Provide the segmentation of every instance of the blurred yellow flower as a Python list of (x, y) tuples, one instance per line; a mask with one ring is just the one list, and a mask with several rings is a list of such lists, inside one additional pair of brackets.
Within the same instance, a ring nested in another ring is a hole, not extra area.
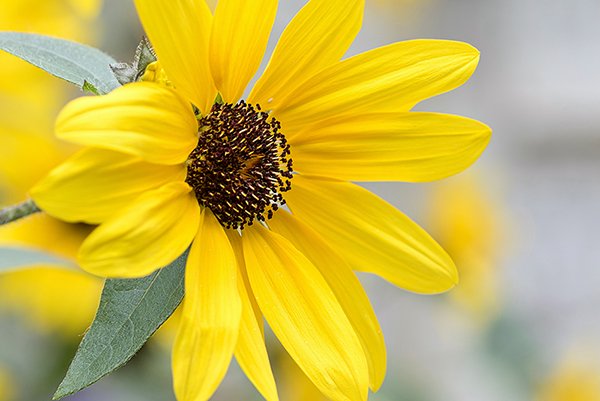
[[(0, 126), (0, 204), (12, 203), (24, 199), (29, 188), (53, 167), (73, 153), (74, 146), (60, 143), (52, 134), (53, 121), (59, 105), (64, 102), (68, 94), (67, 84), (12, 56), (0, 52), (0, 103), (3, 109)], [(18, 310), (40, 329), (60, 332), (74, 339), (88, 327), (93, 317), (101, 289), (101, 281), (83, 272), (67, 271), (48, 266), (32, 266), (31, 269), (4, 274), (0, 278), (0, 307)], [(90, 20), (98, 13), (101, 2), (97, 0), (57, 0), (40, 2), (31, 0), (3, 0), (0, 4), (0, 29), (24, 31), (55, 35), (70, 39), (87, 40), (91, 38)], [(62, 222), (45, 215), (37, 215), (20, 222), (0, 227), (0, 246), (30, 247), (54, 253), (74, 261), (77, 248), (90, 230), (80, 225), (73, 225)]]
[(95, 19), (99, 15), (101, 8), (103, 0), (67, 0), (71, 7), (80, 13), (81, 16), (89, 20)]
[[(0, 205), (18, 202), (24, 200), (28, 189), (46, 173), (70, 155), (72, 147), (66, 147), (50, 136), (51, 126), (44, 121), (52, 118), (53, 112), (41, 108), (27, 107), (29, 108), (18, 107), (7, 100), (3, 110), (12, 109), (11, 104), (16, 110), (12, 113), (3, 114), (0, 123), (0, 169)], [(36, 119), (22, 119), (20, 125), (10, 121), (17, 115), (24, 115), (33, 109), (36, 113)], [(3, 67), (0, 63), (0, 73)]]
[[(64, 103), (71, 88), (68, 84), (29, 64), (15, 57), (0, 51), (0, 105), (3, 111), (0, 122), (0, 204), (10, 203), (22, 200), (27, 190), (45, 173), (73, 152), (74, 146), (61, 143), (52, 134), (55, 115), (60, 105)], [(3, 0), (0, 4), (0, 29), (54, 35), (73, 40), (88, 41), (93, 38), (93, 30), (90, 26), (91, 19), (99, 10), (102, 0), (54, 0), (50, 1), (24, 0)]]
[(279, 374), (280, 381), (278, 381), (281, 398), (287, 401), (326, 401), (327, 399), (318, 389), (291, 358), (284, 352), (279, 352), (275, 364), (276, 370)]
[[(335, 400), (363, 400), (382, 383), (387, 365), (382, 333), (368, 299), (352, 269), (375, 273), (408, 290), (432, 294), (450, 289), (457, 281), (456, 268), (446, 253), (421, 228), (388, 203), (349, 181), (431, 181), (462, 171), (476, 160), (490, 140), (490, 128), (478, 121), (446, 114), (409, 112), (416, 103), (461, 86), (475, 70), (480, 54), (471, 45), (453, 41), (419, 40), (397, 43), (340, 61), (362, 25), (364, 0), (311, 0), (287, 26), (266, 69), (245, 101), (240, 99), (261, 62), (277, 11), (277, 0), (219, 0), (214, 16), (204, 1), (136, 0), (137, 11), (160, 60), (152, 72), (162, 82), (136, 82), (122, 87), (105, 96), (79, 98), (65, 107), (57, 120), (57, 136), (87, 147), (57, 168), (30, 191), (36, 203), (50, 215), (66, 221), (100, 224), (79, 248), (79, 262), (88, 272), (107, 277), (141, 277), (171, 262), (191, 245), (185, 276), (186, 294), (173, 354), (174, 388), (179, 400), (204, 400), (210, 398), (222, 379), (234, 354), (244, 371), (268, 401), (278, 398), (263, 338), (263, 316), (297, 364), (326, 397)], [(292, 213), (281, 209), (285, 203)]]
[(479, 177), (471, 174), (462, 174), (434, 185), (428, 207), (428, 226), (436, 238), (448, 252), (455, 262), (461, 278), (460, 284), (448, 295), (477, 319), (481, 323), (486, 323), (493, 317), (499, 305), (497, 265), (503, 245), (503, 223), (502, 208), (486, 192), (486, 187)]
[(371, 3), (378, 6), (385, 7), (404, 7), (409, 6), (422, 5), (430, 2), (430, 0), (367, 0), (367, 3)]
[[(81, 271), (74, 271), (41, 265), (0, 275), (0, 309), (5, 308), (23, 311), (23, 315), (41, 330), (61, 333), (74, 340), (82, 334), (92, 321), (98, 302), (102, 285), (102, 281)], [(0, 229), (0, 246), (20, 246), (43, 250), (75, 261), (75, 254), (83, 239), (90, 231), (89, 227), (64, 223), (41, 213)]]
[(587, 350), (585, 354), (579, 354), (573, 353), (569, 355), (556, 367), (554, 372), (546, 379), (540, 387), (538, 395), (535, 399), (537, 401), (600, 401), (600, 363), (599, 354)]
[(13, 379), (8, 370), (4, 368), (4, 367), (0, 365), (0, 401), (12, 401), (16, 400), (16, 396), (13, 383)]

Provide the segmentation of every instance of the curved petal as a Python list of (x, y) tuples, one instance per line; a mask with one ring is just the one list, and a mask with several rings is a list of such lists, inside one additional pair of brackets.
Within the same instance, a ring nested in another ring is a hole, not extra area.
[(396, 285), (405, 289), (420, 293), (438, 293), (449, 289), (457, 283), (458, 277), (455, 265), (447, 254), (425, 231), (403, 214), (385, 201), (359, 186), (346, 182), (295, 175), (292, 190), (286, 193), (286, 201), (295, 216), (306, 223), (321, 235), (336, 252), (347, 260), (353, 269), (377, 274)]
[(278, 0), (220, 0), (217, 6), (214, 19), (210, 44), (210, 65), (214, 81), (225, 102), (234, 103), (240, 99), (248, 83), (259, 67), (267, 45), (269, 37), (275, 18), (278, 4)]
[(418, 182), (438, 180), (460, 172), (472, 164), (481, 154), (489, 142), (491, 135), (491, 128), (478, 121), (458, 116), (430, 113), (405, 112), (395, 113), (360, 114), (323, 122), (307, 127), (297, 134), (289, 138), (293, 151), (294, 170), (309, 175), (322, 175), (342, 180), (357, 181), (399, 181)]
[(330, 248), (316, 232), (287, 212), (283, 210), (274, 214), (273, 218), (268, 221), (270, 228), (287, 239), (315, 265), (328, 283), (339, 302), (357, 334), (363, 348), (369, 366), (370, 388), (376, 392), (383, 382), (386, 370), (386, 350), (382, 332), (369, 300), (360, 282), (346, 262)]
[(78, 98), (67, 105), (57, 118), (56, 133), (59, 138), (83, 145), (111, 149), (140, 157), (149, 162), (161, 164), (176, 164), (183, 163), (197, 144), (198, 124), (190, 104), (173, 90), (157, 84), (140, 82), (123, 86), (104, 96)]
[(361, 27), (364, 10), (364, 0), (311, 0), (303, 7), (286, 28), (280, 38), (265, 71), (254, 87), (249, 97), (249, 102), (261, 104), (265, 109), (275, 109), (288, 94), (322, 69), (340, 60), (350, 46)]
[(197, 230), (200, 212), (197, 201), (190, 187), (182, 182), (175, 182), (143, 194), (131, 204), (118, 212), (93, 231), (80, 248), (78, 258), (83, 269), (98, 276), (124, 278), (145, 276), (171, 262), (185, 251), (191, 242)]
[(257, 225), (245, 229), (242, 236), (244, 252), (249, 280), (257, 301), (274, 333), (295, 361), (319, 389), (329, 398), (335, 401), (366, 400), (368, 393), (368, 367), (362, 348), (353, 328), (328, 284), (312, 263), (284, 238)]
[(204, 0), (134, 0), (142, 24), (169, 78), (182, 94), (205, 114), (210, 110), (217, 93), (210, 73), (208, 52), (212, 20), (212, 14)]
[(179, 329), (173, 348), (173, 367), (174, 387), (177, 399), (200, 401), (209, 399), (219, 385), (227, 370), (237, 341), (242, 307), (236, 281), (236, 259), (232, 248), (224, 231), (210, 210), (204, 208), (202, 215), (201, 222), (190, 252), (186, 266), (185, 287), (186, 291)]
[(31, 189), (30, 194), (40, 208), (49, 214), (64, 221), (97, 224), (106, 220), (112, 215), (131, 203), (144, 192), (160, 187), (170, 182), (184, 181), (186, 170), (183, 164), (171, 166), (152, 164), (143, 161), (138, 158), (112, 151), (94, 148), (87, 148), (78, 153), (53, 170), (43, 179)]
[(264, 335), (263, 317), (250, 286), (247, 276), (240, 234), (233, 230), (226, 230), (228, 236), (235, 253), (238, 265), (238, 276), (237, 280), (239, 293), (242, 303), (242, 311), (238, 341), (234, 354), (240, 366), (246, 375), (265, 399), (269, 401), (275, 401), (279, 400), (275, 382), (265, 344)]
[(479, 59), (479, 51), (466, 43), (443, 40), (412, 40), (389, 45), (366, 52), (335, 64), (317, 74), (294, 90), (276, 110), (275, 116), (282, 124), (286, 133), (295, 132), (304, 125), (336, 116), (373, 112), (408, 111), (419, 101), (451, 90), (463, 84), (473, 74)]

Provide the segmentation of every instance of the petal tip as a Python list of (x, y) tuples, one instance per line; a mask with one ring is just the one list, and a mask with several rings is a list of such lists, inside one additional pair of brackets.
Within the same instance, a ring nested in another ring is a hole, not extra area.
[(448, 291), (458, 285), (460, 281), (459, 274), (458, 270), (453, 260), (449, 258), (448, 262), (443, 268), (446, 275), (447, 280), (440, 286), (440, 293)]

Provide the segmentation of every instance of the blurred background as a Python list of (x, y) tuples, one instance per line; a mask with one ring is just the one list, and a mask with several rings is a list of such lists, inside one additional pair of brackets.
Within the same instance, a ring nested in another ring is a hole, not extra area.
[[(407, 213), (429, 231), (452, 255), (461, 274), (461, 284), (449, 293), (436, 296), (415, 295), (399, 289), (376, 277), (361, 274), (385, 335), (389, 354), (388, 376), (381, 390), (369, 398), (375, 401), (600, 401), (600, 234), (600, 24), (600, 3), (596, 0), (368, 0), (364, 26), (348, 56), (395, 41), (418, 38), (454, 39), (469, 42), (481, 51), (480, 67), (466, 85), (452, 92), (419, 104), (415, 109), (464, 115), (483, 121), (494, 129), (491, 143), (481, 159), (465, 173), (440, 182), (425, 184), (380, 183), (364, 185)], [(0, 401), (49, 400), (95, 312), (102, 282), (86, 275), (36, 266), (28, 270), (0, 275)], [(52, 138), (52, 121), (63, 103), (80, 92), (8, 55), (0, 54), (0, 206), (23, 200), (30, 185), (75, 150)], [(130, 0), (1, 0), (0, 5), (0, 29), (50, 34), (95, 45), (122, 61), (131, 61), (142, 32)], [(155, 401), (173, 400), (170, 375), (170, 342), (173, 332), (167, 328), (148, 344), (131, 363), (70, 400)], [(34, 246), (71, 259), (87, 228), (65, 225), (40, 215), (0, 229), (0, 245)], [(270, 337), (272, 358), (282, 400), (322, 400)], [(261, 400), (234, 362), (228, 375), (213, 399), (217, 400)], [(270, 49), (289, 20), (305, 2), (282, 1)]]

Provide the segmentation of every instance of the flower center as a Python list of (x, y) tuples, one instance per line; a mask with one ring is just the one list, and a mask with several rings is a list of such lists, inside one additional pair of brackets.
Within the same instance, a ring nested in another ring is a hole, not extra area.
[(243, 100), (236, 104), (214, 104), (210, 113), (199, 121), (199, 143), (187, 160), (187, 175), (186, 182), (194, 189), (196, 197), (201, 205), (210, 209), (225, 228), (242, 228), (246, 225), (252, 225), (255, 219), (262, 221), (271, 218), (280, 205), (285, 204), (282, 193), (290, 190), (293, 169), (289, 146), (284, 135), (279, 132), (281, 124), (267, 113), (260, 111), (260, 106), (247, 104)]

